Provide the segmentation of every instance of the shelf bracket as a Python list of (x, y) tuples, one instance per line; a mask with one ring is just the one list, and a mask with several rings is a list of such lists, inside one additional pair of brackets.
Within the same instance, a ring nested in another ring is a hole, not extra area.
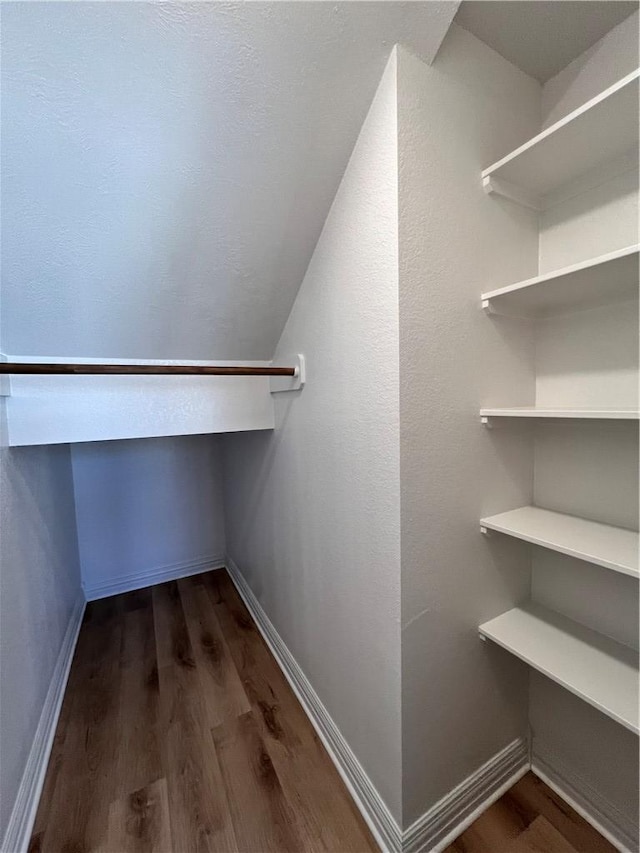
[(272, 362), (272, 366), (276, 367), (293, 365), (295, 369), (295, 373), (293, 377), (288, 376), (280, 377), (281, 376), (270, 377), (270, 393), (276, 393), (290, 391), (298, 391), (304, 387), (306, 380), (306, 373), (305, 356), (301, 354), (282, 356)]
[(489, 537), (492, 535), (492, 531), (488, 528), (482, 525), (480, 527), (480, 531), (482, 535)]
[(490, 417), (488, 416), (481, 416), (480, 420), (481, 424), (487, 428), (488, 429), (492, 429), (493, 427), (493, 423)]
[(482, 179), (483, 190), (487, 194), (495, 194), (500, 195), (516, 203), (533, 210), (539, 212), (544, 209), (541, 199), (537, 195), (507, 181), (489, 176)]
[(529, 321), (534, 318), (527, 316), (516, 311), (505, 310), (501, 308), (497, 309), (494, 303), (491, 299), (483, 298), (481, 301), (480, 306), (486, 315), (492, 317), (504, 317), (512, 319), (523, 320)]

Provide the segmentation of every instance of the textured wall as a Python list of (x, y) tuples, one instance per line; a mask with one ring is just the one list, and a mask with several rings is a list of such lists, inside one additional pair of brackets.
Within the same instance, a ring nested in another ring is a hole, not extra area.
[(538, 243), (536, 216), (524, 208), (485, 196), (480, 185), (480, 169), (538, 130), (540, 86), (454, 23), (432, 67), (400, 49), (398, 77), (400, 181), (400, 351), (402, 530), (402, 712), (404, 825), (408, 825), (517, 736), (527, 735), (527, 669), (518, 662), (478, 641), (477, 625), (528, 597), (529, 555), (514, 542), (482, 539), (478, 529), (481, 516), (531, 502), (532, 455), (525, 430), (486, 430), (479, 424), (480, 405), (530, 405), (534, 400), (533, 335), (527, 323), (487, 317), (479, 309), (480, 292), (535, 274)]
[(4, 397), (0, 399), (0, 582), (0, 841), (4, 835), (65, 633), (81, 592), (69, 447), (10, 449), (5, 446)]
[(544, 84), (542, 95), (543, 127), (549, 126), (633, 71), (638, 67), (638, 35), (640, 23), (640, 11), (623, 21), (589, 49), (575, 59), (564, 69)]
[(271, 359), (392, 45), (403, 40), (431, 61), (456, 9), (457, 2), (401, 3), (60, 3), (7, 3), (2, 20), (3, 314), (5, 351), (15, 354), (109, 357)]
[(398, 345), (397, 165), (396, 68), (393, 54), (354, 150), (280, 342), (278, 353), (305, 352), (308, 365), (307, 385), (301, 392), (276, 397), (276, 433), (224, 437), (226, 527), (228, 550), (392, 812), (400, 819), (400, 603)]
[(72, 446), (73, 471), (83, 587), (88, 597), (109, 594), (126, 586), (132, 588), (152, 582), (145, 577), (155, 572), (188, 570), (190, 565), (223, 560), (225, 553), (221, 466), (218, 441), (210, 436), (179, 436), (181, 437), (81, 444)]

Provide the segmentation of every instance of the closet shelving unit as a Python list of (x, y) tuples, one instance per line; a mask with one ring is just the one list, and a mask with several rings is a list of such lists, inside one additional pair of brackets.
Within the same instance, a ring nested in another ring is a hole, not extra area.
[(480, 636), (494, 642), (632, 731), (638, 734), (638, 679), (637, 656), (633, 650), (557, 613), (529, 603), (523, 607), (515, 608), (480, 626)]
[(640, 69), (637, 69), (489, 167), (482, 172), (483, 187), (487, 193), (497, 193), (534, 209), (544, 209), (546, 198), (561, 186), (569, 183), (601, 165), (628, 153), (638, 146), (639, 131), (636, 113), (639, 93)]
[(636, 409), (616, 408), (601, 408), (597, 409), (577, 408), (522, 407), (500, 408), (485, 408), (480, 409), (480, 416), (484, 422), (491, 418), (528, 418), (553, 419), (639, 420), (640, 416), (640, 410)]
[(633, 531), (533, 506), (527, 506), (481, 519), (481, 530), (494, 531), (580, 559), (636, 578), (640, 577), (638, 550), (639, 544), (639, 534)]
[(623, 249), (609, 253), (551, 272), (484, 293), (482, 297), (482, 307), (492, 313), (527, 318), (539, 318), (566, 311), (593, 307), (613, 301), (621, 301), (632, 298), (638, 287), (638, 270), (640, 245), (633, 245)]
[[(593, 175), (613, 161), (636, 160), (639, 132), (637, 116), (640, 72), (639, 68), (483, 171), (483, 190), (537, 210), (570, 196), (571, 188), (586, 183), (594, 187)], [(478, 627), (482, 640), (491, 640), (633, 732), (639, 733), (639, 687), (638, 652), (554, 611), (530, 603), (510, 610)], [(638, 293), (639, 245), (633, 245), (482, 294), (482, 307), (488, 312), (513, 317), (537, 319), (634, 298)], [(638, 532), (532, 506), (526, 506), (481, 519), (481, 532), (495, 531), (635, 578), (640, 578)], [(533, 406), (523, 407), (481, 408), (481, 421), (489, 426), (493, 418), (638, 420), (637, 408), (547, 408)]]

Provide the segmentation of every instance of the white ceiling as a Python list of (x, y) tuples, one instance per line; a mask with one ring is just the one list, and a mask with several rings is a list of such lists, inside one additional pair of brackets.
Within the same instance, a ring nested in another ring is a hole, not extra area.
[(560, 71), (575, 58), (594, 44), (612, 28), (638, 9), (638, 2), (621, 2), (614, 0), (549, 0), (541, 3), (537, 0), (463, 0), (454, 21), (472, 33), (512, 63), (541, 82), (545, 82)]
[(2, 4), (3, 135), (2, 350), (15, 355), (174, 358), (262, 359), (271, 357), (390, 52), (399, 41), (427, 60), (433, 60), (458, 3), (420, 2), (18, 3)]

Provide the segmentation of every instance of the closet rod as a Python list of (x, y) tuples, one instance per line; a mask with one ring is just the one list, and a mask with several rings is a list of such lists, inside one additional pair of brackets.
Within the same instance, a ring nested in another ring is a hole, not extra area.
[(57, 375), (61, 374), (144, 375), (182, 375), (229, 376), (296, 376), (296, 368), (292, 367), (211, 366), (191, 365), (100, 364), (86, 364), (68, 363), (64, 364), (42, 363), (22, 363), (0, 362), (0, 374), (46, 374)]

